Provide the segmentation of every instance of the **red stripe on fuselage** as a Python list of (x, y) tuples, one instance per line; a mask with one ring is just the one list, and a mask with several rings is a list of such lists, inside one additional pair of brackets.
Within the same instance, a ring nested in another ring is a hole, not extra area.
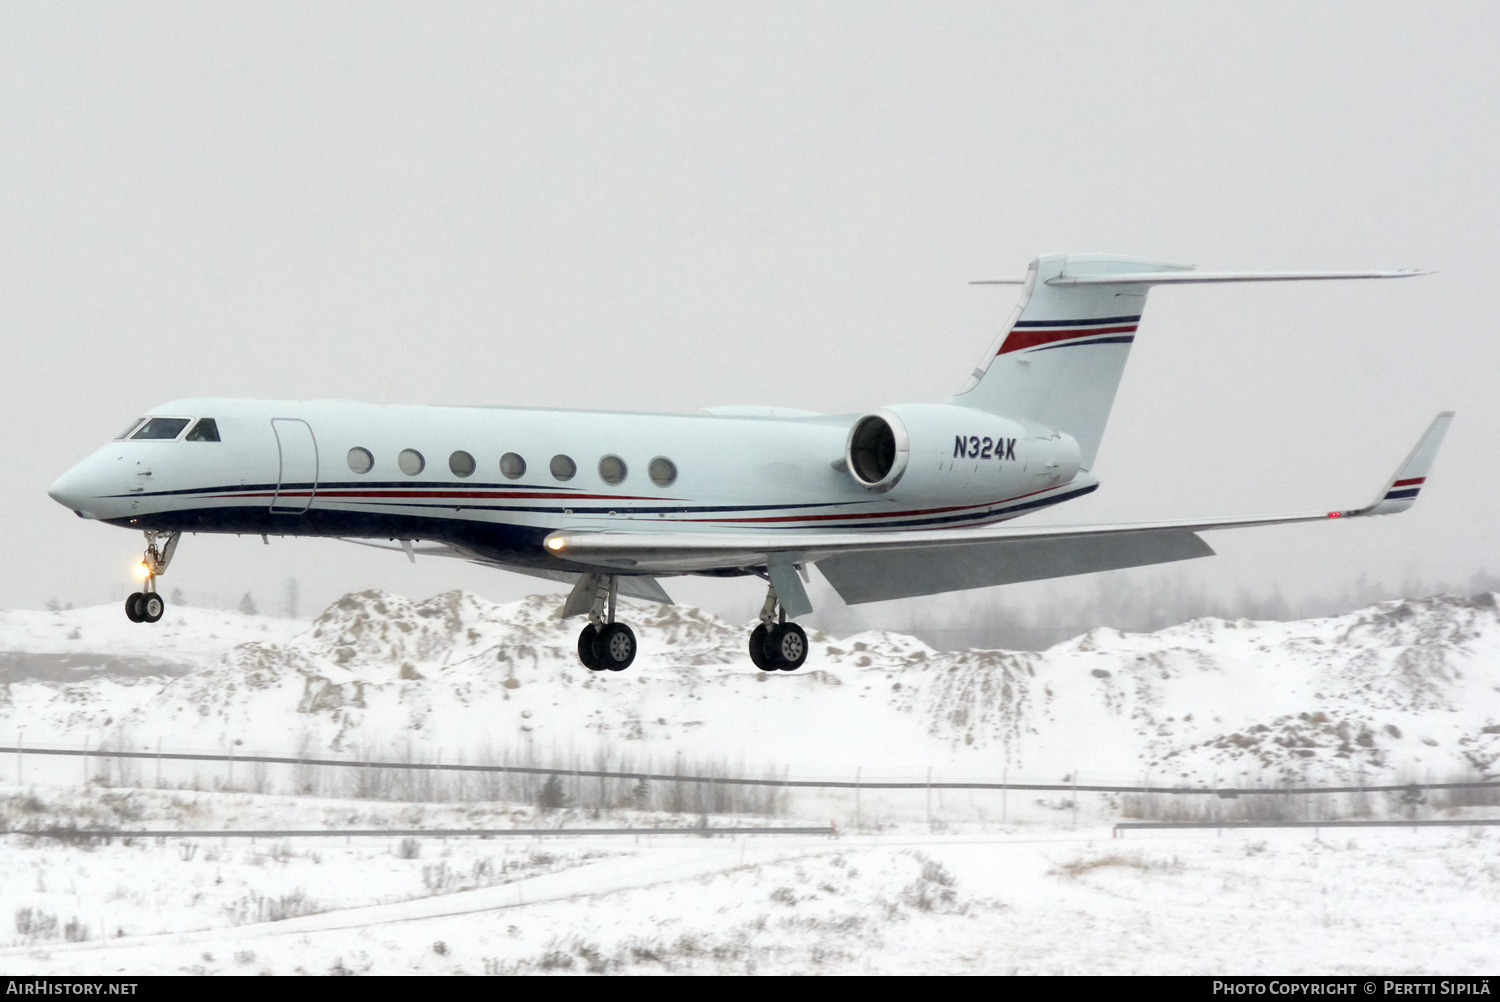
[(1003, 504), (1055, 490), (1055, 486), (1038, 491), (1030, 492), (999, 500), (970, 505), (952, 506), (894, 512), (886, 511), (875, 512), (798, 516), (781, 516), (725, 518), (677, 519), (671, 521), (686, 522), (755, 523), (808, 522), (835, 520), (857, 520), (883, 518), (901, 518), (973, 509), (981, 509)]
[[(380, 491), (372, 490), (346, 491), (332, 490), (313, 492), (317, 498), (344, 500), (357, 500), (364, 498), (484, 499), (494, 500), (523, 499), (637, 501), (648, 501), (672, 504), (681, 503), (680, 499), (639, 496), (629, 496), (535, 492), (424, 491), (418, 490), (398, 490)], [(214, 498), (248, 498), (273, 496), (274, 491), (218, 495)], [(279, 492), (282, 497), (308, 496), (309, 492), (304, 489)]]
[(1091, 335), (1099, 335), (1119, 333), (1134, 333), (1139, 325), (1131, 324), (1119, 326), (1092, 328), (1074, 328), (1058, 330), (1034, 329), (1013, 329), (997, 354), (1002, 354), (1064, 340)]

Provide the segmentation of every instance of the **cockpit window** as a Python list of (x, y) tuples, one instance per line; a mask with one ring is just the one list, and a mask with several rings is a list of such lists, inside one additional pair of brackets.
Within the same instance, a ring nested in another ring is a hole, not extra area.
[(142, 422), (145, 418), (137, 418), (117, 436), (117, 440), (124, 439), (130, 436), (130, 433), (136, 429)]
[(187, 425), (190, 419), (186, 418), (177, 418), (155, 417), (150, 419), (131, 436), (131, 440), (170, 440), (175, 439)]
[(201, 418), (184, 439), (188, 441), (203, 442), (219, 442), (220, 438), (217, 428), (215, 419), (209, 418)]

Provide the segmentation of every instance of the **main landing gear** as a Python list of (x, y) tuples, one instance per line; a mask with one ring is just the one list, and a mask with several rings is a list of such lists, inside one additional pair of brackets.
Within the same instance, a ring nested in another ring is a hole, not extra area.
[(171, 560), (180, 537), (180, 532), (167, 533), (164, 544), (159, 547), (158, 540), (162, 534), (152, 531), (145, 531), (147, 546), (140, 565), (144, 570), (143, 590), (132, 594), (125, 600), (125, 613), (132, 622), (155, 623), (161, 619), (165, 609), (164, 601), (156, 591), (155, 579), (165, 572)]
[(752, 632), (749, 641), (749, 652), (752, 662), (763, 671), (794, 671), (804, 664), (808, 651), (807, 636), (797, 623), (787, 621), (785, 608), (780, 606), (773, 583), (768, 586), (768, 593), (759, 617), (761, 622)]
[(581, 662), (592, 671), (622, 671), (629, 667), (636, 656), (637, 646), (635, 635), (628, 625), (615, 621), (617, 591), (617, 578), (613, 575), (599, 575), (594, 577), (593, 600), (589, 613), (589, 624), (583, 628), (578, 637), (578, 655)]

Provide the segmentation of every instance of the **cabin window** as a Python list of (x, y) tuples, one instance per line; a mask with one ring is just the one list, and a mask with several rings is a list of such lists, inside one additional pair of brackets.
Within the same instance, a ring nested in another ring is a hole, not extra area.
[(523, 457), (513, 452), (507, 452), (500, 459), (500, 471), (506, 478), (514, 480), (524, 476), (527, 469), (527, 465)]
[(169, 418), (158, 417), (149, 419), (130, 437), (134, 440), (174, 440), (191, 421), (187, 418)]
[(673, 484), (677, 478), (678, 474), (675, 464), (670, 460), (664, 457), (654, 457), (650, 463), (648, 470), (651, 479), (658, 487), (667, 487)]
[(373, 467), (374, 462), (372, 453), (368, 450), (361, 447), (354, 447), (347, 452), (347, 461), (350, 468), (355, 474), (363, 474), (369, 472)]
[(398, 468), (405, 474), (409, 476), (419, 475), (425, 468), (425, 460), (421, 453), (413, 449), (406, 449), (401, 451), (398, 457)]
[(209, 418), (201, 418), (193, 427), (185, 437), (185, 441), (204, 442), (221, 442), (215, 419)]
[(598, 464), (598, 471), (601, 478), (607, 484), (616, 485), (624, 481), (628, 473), (627, 465), (620, 457), (613, 455), (605, 455)]
[(145, 418), (137, 418), (121, 433), (117, 436), (117, 440), (122, 440), (127, 438), (142, 422)]
[(569, 481), (576, 475), (577, 468), (576, 463), (568, 456), (560, 454), (554, 456), (549, 464), (550, 471), (555, 478), (560, 481)]
[(462, 478), (470, 477), (475, 471), (476, 463), (473, 456), (465, 451), (460, 450), (452, 453), (449, 460), (450, 471), (455, 475)]

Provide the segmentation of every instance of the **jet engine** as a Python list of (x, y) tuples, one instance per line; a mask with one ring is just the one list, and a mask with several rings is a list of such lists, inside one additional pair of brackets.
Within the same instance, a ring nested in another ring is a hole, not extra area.
[(850, 476), (865, 489), (903, 503), (998, 501), (1067, 484), (1077, 475), (1080, 463), (1079, 447), (1072, 435), (1030, 422), (1013, 420), (973, 408), (944, 404), (910, 404), (881, 408), (862, 415), (851, 425), (846, 438), (845, 462)]

